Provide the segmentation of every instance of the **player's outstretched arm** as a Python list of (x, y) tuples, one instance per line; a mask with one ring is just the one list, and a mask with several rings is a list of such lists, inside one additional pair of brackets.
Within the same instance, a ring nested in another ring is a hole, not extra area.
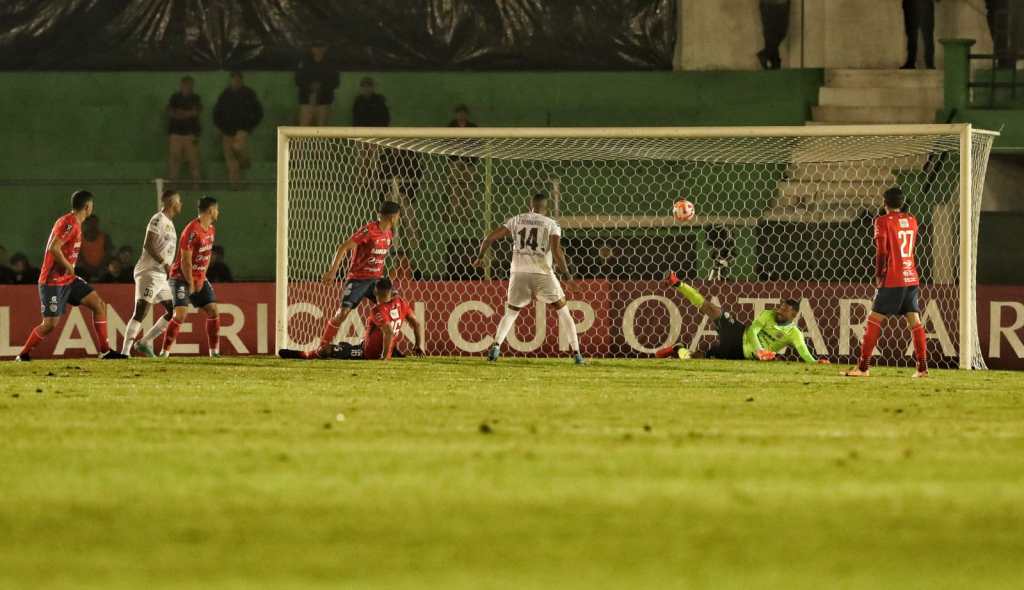
[(774, 358), (774, 354), (761, 354), (769, 352), (762, 348), (758, 337), (759, 333), (763, 330), (766, 324), (766, 318), (764, 312), (758, 316), (744, 332), (743, 336), (745, 348), (750, 350), (753, 358), (760, 360), (770, 360)]
[(329, 268), (325, 273), (322, 279), (324, 283), (332, 283), (336, 278), (342, 263), (351, 251), (358, 245), (354, 240), (351, 239), (338, 246)]
[(386, 361), (391, 360), (392, 356), (395, 339), (395, 333), (390, 324), (386, 323), (380, 326), (383, 339), (383, 344), (384, 356), (382, 360)]
[(405, 319), (414, 330), (415, 338), (414, 353), (418, 356), (425, 356), (425, 332), (423, 324), (417, 320), (415, 316), (410, 315)]
[(806, 343), (806, 340), (802, 332), (794, 332), (790, 339), (791, 340), (789, 344), (794, 348), (804, 363), (813, 364), (818, 362), (818, 360), (810, 351)]
[(502, 239), (511, 235), (510, 230), (504, 226), (499, 226), (490, 232), (481, 243), (477, 259), (472, 263), (476, 267), (481, 267), (483, 264), (483, 259), (495, 241)]

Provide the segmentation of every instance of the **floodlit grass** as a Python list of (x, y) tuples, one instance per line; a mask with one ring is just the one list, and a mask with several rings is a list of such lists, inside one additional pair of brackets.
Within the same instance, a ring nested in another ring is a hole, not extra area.
[(1024, 374), (935, 372), (930, 380), (911, 381), (908, 370), (879, 370), (870, 380), (843, 380), (836, 367), (699, 361), (596, 361), (578, 368), (563, 360), (424, 359), (380, 363), (184, 359), (120, 361), (66, 360), (0, 365), (0, 587), (5, 588), (560, 588), (914, 588), (1021, 587), (1024, 570)]

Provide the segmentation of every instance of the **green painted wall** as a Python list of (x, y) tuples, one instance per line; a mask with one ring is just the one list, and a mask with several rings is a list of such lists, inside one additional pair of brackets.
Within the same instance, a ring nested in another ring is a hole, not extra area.
[[(142, 225), (155, 203), (154, 189), (145, 181), (165, 174), (165, 103), (183, 73), (170, 72), (48, 73), (0, 73), (0, 115), (6, 123), (0, 142), (0, 195), (6, 210), (0, 221), (0, 242), (11, 251), (24, 251), (37, 263), (50, 222), (66, 208), (67, 195), (77, 186), (92, 187), (98, 196), (98, 213), (115, 243), (140, 246)], [(585, 126), (736, 125), (803, 124), (822, 84), (821, 70), (785, 70), (772, 72), (508, 73), (374, 73), (380, 91), (388, 97), (395, 126), (446, 125), (453, 104), (468, 103), (478, 124), (493, 126)], [(275, 126), (295, 123), (295, 95), (290, 73), (251, 72), (246, 80), (264, 102), (265, 120), (252, 137), (253, 166), (248, 178), (266, 180), (267, 184), (241, 191), (209, 189), (224, 202), (218, 235), (238, 278), (269, 278), (273, 272)], [(225, 171), (210, 113), (227, 75), (219, 73), (194, 73), (204, 103), (202, 148), (205, 179), (223, 179)], [(361, 73), (344, 74), (332, 123), (346, 125), (350, 120), (350, 105)], [(49, 185), (13, 182), (25, 178), (47, 180)], [(120, 184), (99, 183), (96, 179), (117, 180)], [(185, 191), (189, 202), (197, 195)]]

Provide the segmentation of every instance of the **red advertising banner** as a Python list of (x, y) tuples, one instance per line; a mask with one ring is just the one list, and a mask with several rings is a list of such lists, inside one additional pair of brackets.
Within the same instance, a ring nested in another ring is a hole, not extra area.
[[(655, 349), (678, 340), (697, 349), (716, 338), (714, 326), (661, 282), (588, 280), (565, 286), (586, 356), (646, 357)], [(784, 295), (806, 294), (798, 321), (805, 333), (811, 350), (836, 362), (848, 362), (857, 351), (873, 290), (865, 285), (812, 284), (730, 283), (726, 294), (714, 299), (741, 319), (749, 319)], [(503, 311), (505, 282), (451, 282), (421, 281), (404, 285), (402, 292), (426, 327), (428, 353), (435, 355), (481, 354), (490, 345), (490, 337)], [(274, 284), (270, 283), (235, 283), (215, 285), (221, 316), (221, 354), (272, 354), (275, 350)], [(980, 345), (990, 368), (1024, 369), (1024, 287), (981, 286), (978, 291)], [(955, 294), (943, 286), (923, 289), (923, 316), (934, 364), (948, 367), (957, 356), (958, 327)], [(13, 357), (40, 316), (36, 286), (0, 286), (0, 358)], [(508, 346), (517, 354), (544, 356), (563, 354), (568, 348), (565, 336), (560, 333), (555, 314), (544, 305), (535, 305), (523, 310)], [(87, 311), (72, 308), (58, 327), (33, 353), (36, 358), (90, 356), (98, 352)], [(102, 284), (94, 286), (108, 304), (108, 330), (111, 346), (119, 345), (133, 306), (134, 286)], [(290, 331), (294, 346), (301, 347), (312, 345), (327, 309), (295, 299), (289, 304), (294, 324), (307, 329)], [(203, 315), (194, 312), (183, 326), (174, 354), (206, 354)], [(902, 324), (894, 320), (888, 325), (882, 353), (889, 358), (908, 355), (909, 335)], [(352, 315), (342, 328), (339, 337), (354, 340), (362, 337), (363, 317)], [(763, 293), (765, 297), (743, 297), (735, 293)], [(714, 297), (714, 287), (708, 286), (707, 295)], [(152, 313), (143, 327), (152, 324)]]

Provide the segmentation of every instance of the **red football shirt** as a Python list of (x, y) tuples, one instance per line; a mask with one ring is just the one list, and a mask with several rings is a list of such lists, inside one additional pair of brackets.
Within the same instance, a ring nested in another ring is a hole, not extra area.
[(374, 305), (367, 323), (366, 335), (364, 339), (364, 359), (379, 359), (384, 357), (382, 325), (390, 325), (395, 335), (392, 341), (392, 348), (402, 339), (400, 331), (405, 319), (412, 314), (412, 309), (407, 302), (398, 297), (394, 297), (391, 301)]
[(181, 268), (181, 257), (184, 250), (190, 250), (192, 266), (192, 274), (196, 288), (200, 288), (206, 279), (206, 273), (210, 263), (215, 236), (215, 227), (212, 225), (204, 230), (198, 218), (191, 221), (184, 229), (179, 240), (179, 244), (175, 260), (171, 269), (171, 279), (185, 280)]
[(902, 287), (918, 285), (919, 279), (914, 255), (918, 234), (918, 224), (916, 219), (908, 213), (892, 212), (875, 218), (876, 267), (875, 274), (881, 287)]
[(350, 239), (358, 245), (352, 254), (348, 275), (348, 279), (356, 280), (375, 279), (382, 278), (384, 273), (384, 264), (392, 242), (393, 234), (392, 230), (382, 230), (378, 222), (374, 221), (367, 224), (358, 230)]
[(57, 220), (54, 224), (47, 242), (43, 263), (38, 280), (39, 285), (62, 286), (72, 283), (75, 279), (75, 273), (69, 272), (59, 263), (50, 251), (50, 246), (54, 239), (63, 239), (63, 244), (60, 249), (72, 266), (76, 264), (82, 244), (81, 226), (74, 213), (68, 213)]

